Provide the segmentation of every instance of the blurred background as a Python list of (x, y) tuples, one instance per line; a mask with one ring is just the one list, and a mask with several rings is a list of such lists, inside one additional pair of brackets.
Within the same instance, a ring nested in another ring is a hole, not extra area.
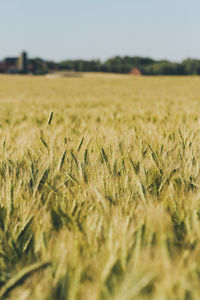
[[(28, 64), (28, 71), (37, 74), (44, 74), (53, 70), (94, 71), (151, 75), (177, 75), (200, 74), (200, 41), (198, 37), (200, 22), (199, 18), (200, 2), (196, 0), (187, 1), (185, 0), (167, 1), (153, 0), (149, 1), (143, 0), (103, 0), (99, 1), (89, 0), (57, 0), (30, 1), (24, 0), (1, 0), (0, 5), (1, 16), (0, 25), (0, 34), (1, 38), (0, 59), (4, 63), (4, 67), (0, 66), (0, 72), (15, 72), (20, 70), (17, 59), (22, 51), (26, 51), (30, 60)], [(13, 66), (5, 67), (5, 58), (16, 58), (8, 63)]]

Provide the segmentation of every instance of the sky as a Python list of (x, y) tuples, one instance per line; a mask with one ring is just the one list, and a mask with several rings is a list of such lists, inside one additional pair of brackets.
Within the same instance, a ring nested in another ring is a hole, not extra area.
[(28, 52), (29, 57), (40, 57), (46, 59), (58, 61), (77, 58), (88, 59), (99, 59), (104, 60), (110, 57), (118, 55), (123, 56), (127, 55), (132, 56), (147, 56), (156, 59), (168, 59), (172, 61), (180, 61), (188, 57), (195, 58), (200, 58), (200, 40), (199, 36), (200, 22), (199, 11), (200, 13), (200, 0), (0, 0), (0, 59), (9, 56), (17, 56), (23, 49)]

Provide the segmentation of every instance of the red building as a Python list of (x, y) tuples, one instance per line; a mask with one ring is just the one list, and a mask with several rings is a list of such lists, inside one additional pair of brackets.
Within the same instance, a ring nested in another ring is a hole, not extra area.
[(17, 57), (13, 57), (11, 58), (6, 58), (2, 61), (0, 63), (0, 72), (5, 73), (16, 73), (18, 72), (18, 68), (17, 63), (18, 63), (18, 59)]
[(142, 74), (141, 70), (137, 68), (133, 68), (130, 72), (129, 74), (133, 76), (141, 76)]
[(28, 71), (28, 62), (27, 55), (24, 51), (19, 57), (10, 57), (6, 58), (2, 61), (0, 61), (0, 73), (13, 73), (11, 74), (20, 73), (27, 73)]

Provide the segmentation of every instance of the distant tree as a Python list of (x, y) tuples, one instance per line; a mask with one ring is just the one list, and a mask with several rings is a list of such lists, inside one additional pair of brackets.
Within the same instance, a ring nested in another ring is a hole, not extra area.
[(45, 74), (52, 71), (56, 70), (60, 70), (84, 72), (95, 72), (99, 71), (103, 72), (124, 73), (129, 73), (132, 69), (136, 68), (140, 70), (142, 74), (147, 75), (200, 75), (200, 60), (193, 59), (189, 59), (185, 60), (181, 63), (174, 63), (164, 60), (156, 61), (150, 58), (146, 57), (142, 57), (136, 56), (132, 57), (128, 56), (120, 57), (121, 56), (117, 56), (110, 58), (103, 63), (99, 60), (67, 60), (56, 63), (52, 61), (45, 61), (39, 58), (33, 59), (29, 61), (30, 67), (34, 74)]
[(195, 59), (187, 59), (182, 62), (182, 65), (184, 69), (186, 75), (200, 75), (200, 61)]

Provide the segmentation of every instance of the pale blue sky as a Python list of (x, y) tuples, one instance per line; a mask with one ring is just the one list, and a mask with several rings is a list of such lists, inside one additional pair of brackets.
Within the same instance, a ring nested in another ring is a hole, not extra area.
[(193, 57), (200, 58), (200, 40), (199, 36), (200, 26), (200, 0), (0, 0), (0, 59), (12, 55), (18, 55), (22, 50), (26, 50), (31, 57), (39, 56), (48, 59), (61, 60), (66, 59), (81, 58), (85, 59), (98, 58), (103, 60), (115, 55), (146, 56), (152, 57), (158, 59), (164, 58), (179, 61), (188, 57)]

